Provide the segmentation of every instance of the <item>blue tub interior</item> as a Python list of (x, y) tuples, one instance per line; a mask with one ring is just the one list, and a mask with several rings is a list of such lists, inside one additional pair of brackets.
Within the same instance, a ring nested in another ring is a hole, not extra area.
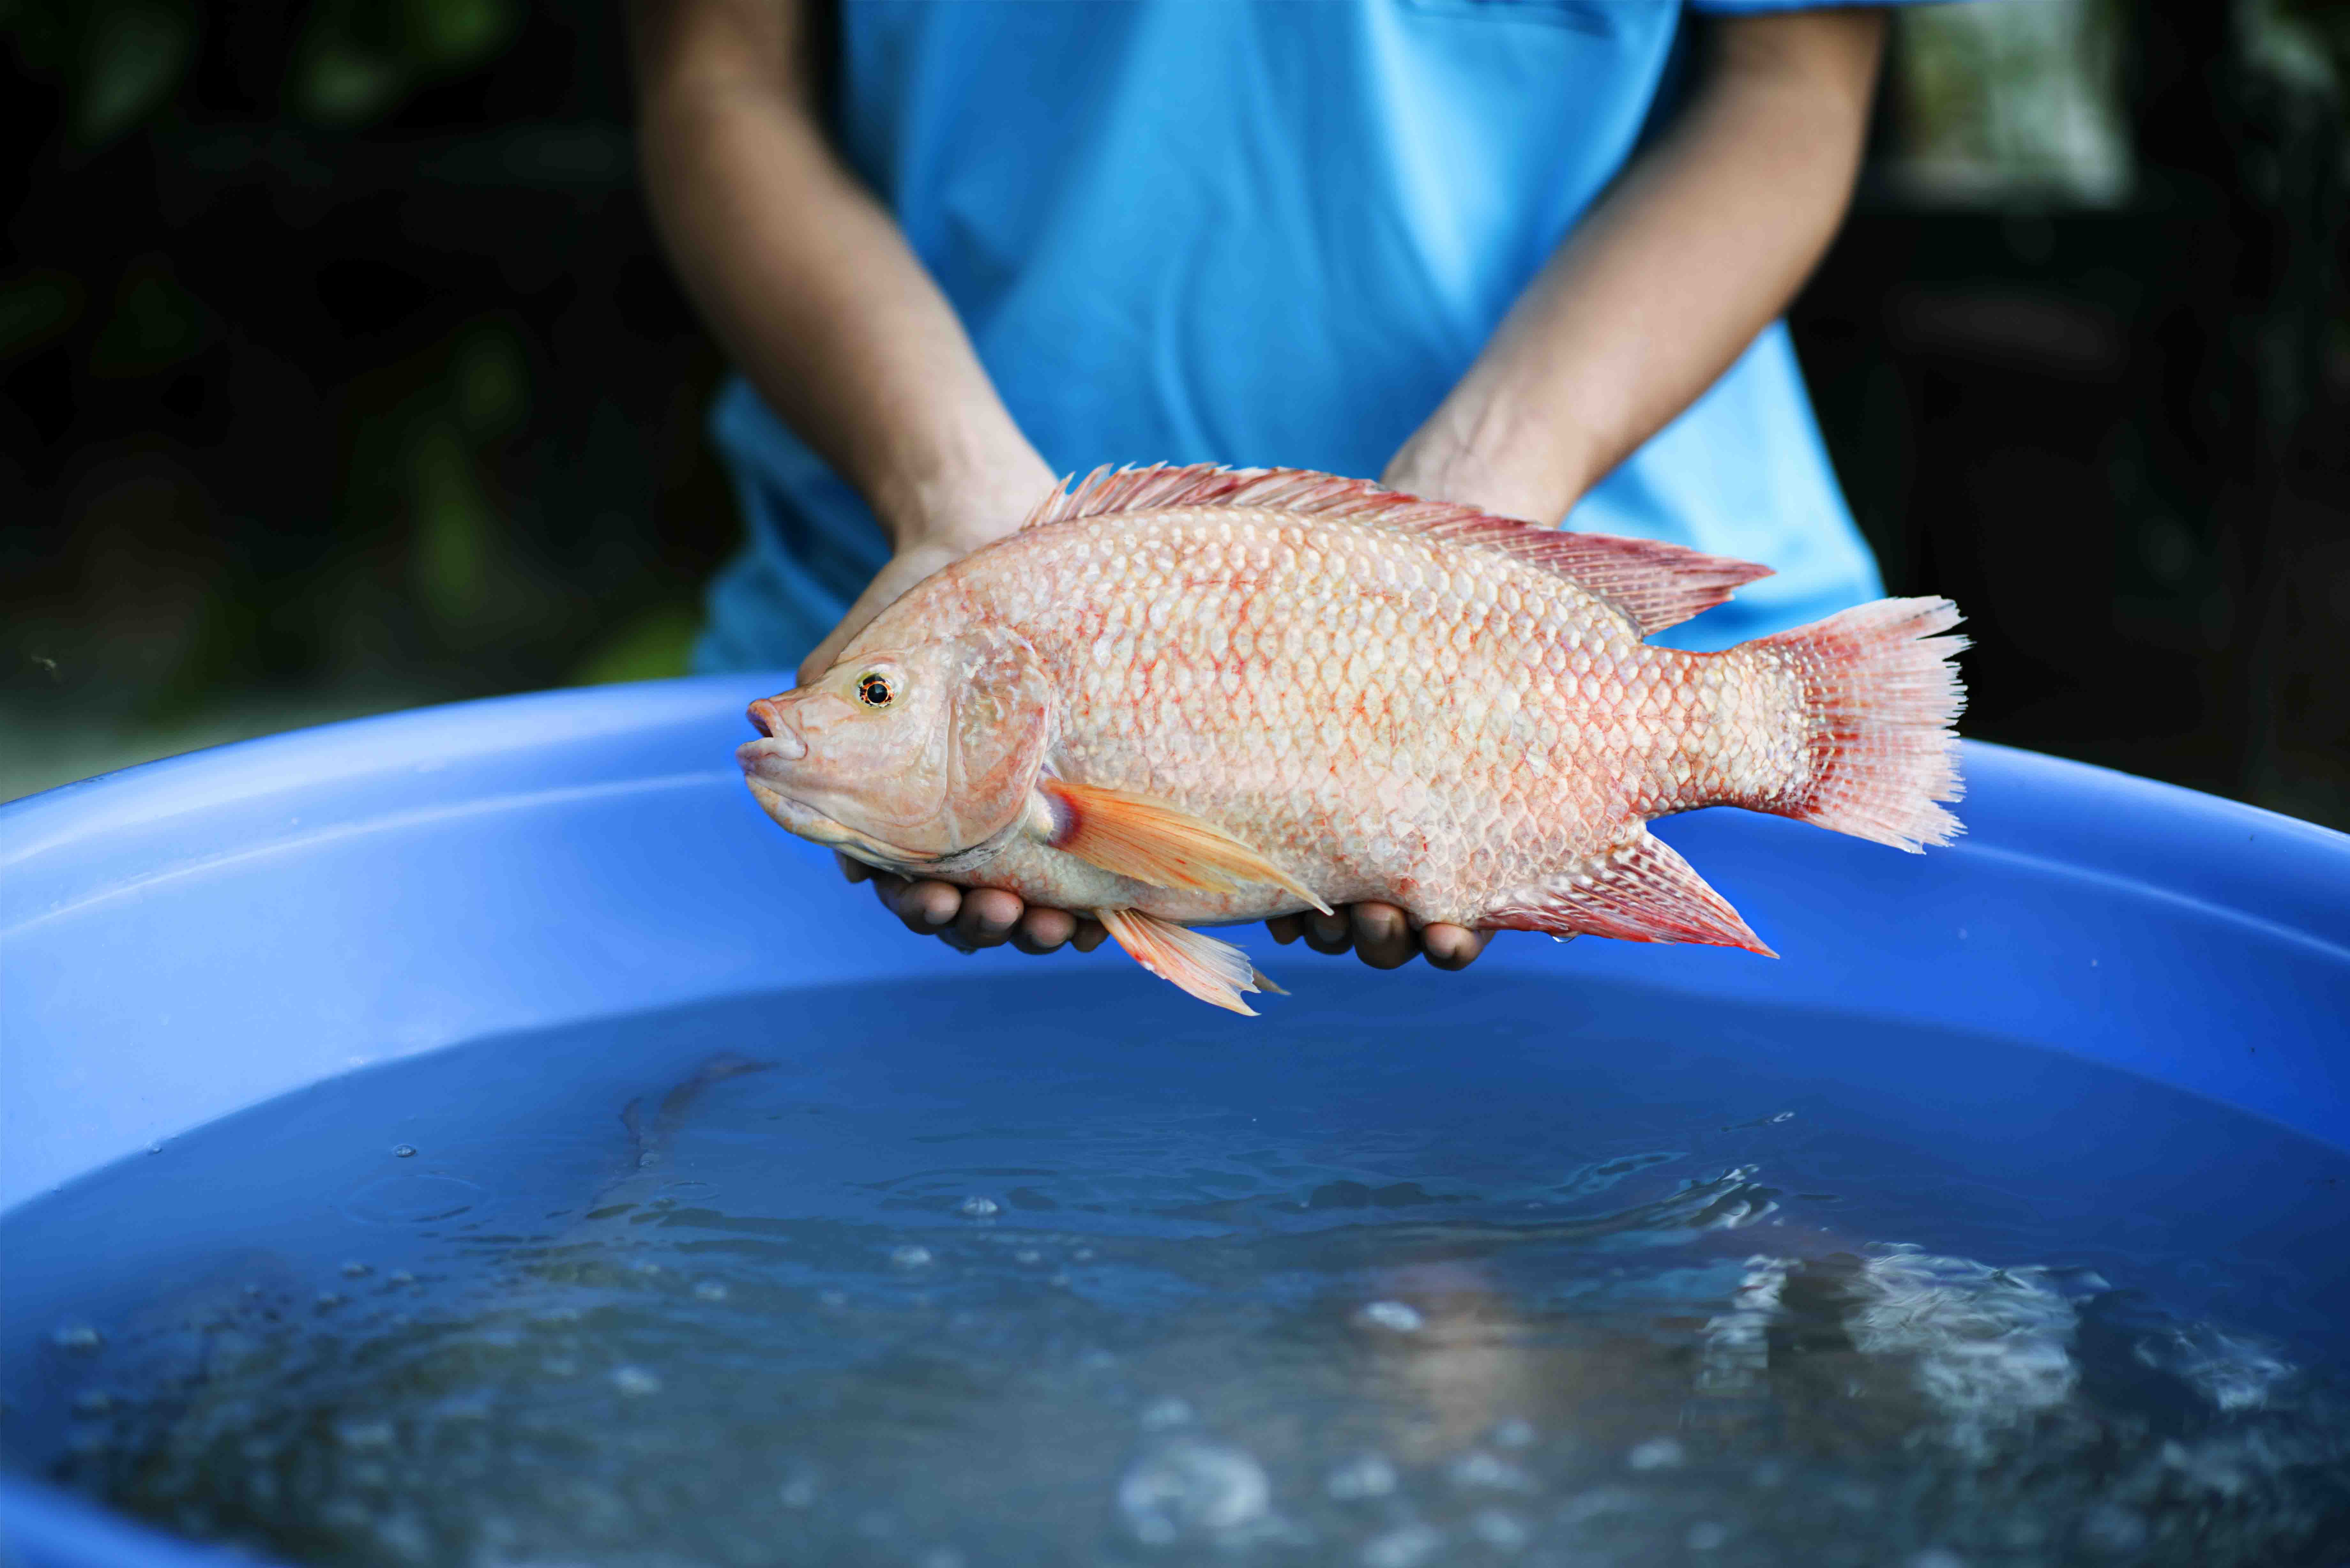
[[(2350, 1195), (2322, 1185), (2350, 1137), (2350, 839), (2242, 806), (2001, 748), (1969, 747), (1968, 836), (1952, 848), (1911, 857), (1773, 819), (1714, 811), (1664, 825), (1668, 836), (1783, 956), (1776, 962), (1714, 950), (1505, 938), (1466, 976), (1382, 975), (1247, 939), (1295, 996), (1242, 1021), (1191, 1004), (1116, 954), (963, 957), (908, 937), (817, 853), (773, 829), (748, 798), (730, 759), (744, 700), (776, 682), (727, 678), (464, 704), (225, 748), (53, 792), (0, 811), (0, 1211), (21, 1210), (122, 1159), (170, 1162), (209, 1125), (299, 1091), (329, 1096), (314, 1137), (365, 1202), (423, 1204), (455, 1127), (446, 1116), (415, 1135), (389, 1101), (370, 1125), (369, 1076), (432, 1052), (492, 1041), (511, 1069), (468, 1112), (492, 1129), (578, 1097), (655, 1090), (641, 1070), (584, 1043), (617, 1021), (665, 1015), (708, 1037), (788, 1052), (793, 1031), (883, 1037), (893, 1015), (954, 1022), (835, 1068), (845, 1096), (947, 1137), (988, 1092), (1015, 1109), (1038, 1084), (1108, 1075), (1135, 1105), (1313, 1106), (1315, 1137), (1409, 1137), (1525, 1096), (1575, 1098), (1584, 1117), (1637, 1119), (1670, 1093), (1662, 1055), (1578, 1094), (1552, 1058), (1575, 1037), (1633, 1038), (1641, 1013), (1742, 1007), (1757, 1058), (1804, 1034), (1841, 1098), (1890, 1130), (1917, 1105), (1997, 1146), (2033, 1147), (2043, 1205), (2232, 1206), (2193, 1176), (2221, 1147), (2164, 1143), (2164, 1107), (2199, 1097), (2241, 1113), (2228, 1138), (2270, 1129), (2306, 1196), (2273, 1209), (2289, 1249), (2321, 1260), (2305, 1331), (2344, 1321)], [(217, 1138), (177, 1204), (62, 1206), (9, 1263), (0, 1355), (38, 1358), (99, 1280), (122, 1293), (169, 1272), (172, 1241), (228, 1203), (283, 1202), (295, 1228), (307, 1198), (219, 1163)], [(28, 1563), (163, 1563), (213, 1557), (14, 1474), (0, 1479), (0, 1529)], [(806, 1199), (843, 1222), (872, 1219), (847, 1182)], [(2119, 1070), (2137, 1089), (2072, 1090), (2067, 1064)], [(1737, 1076), (1735, 1053), (1684, 1064), (1718, 1088)], [(1726, 1130), (1725, 1163), (1782, 1134)], [(1357, 1187), (1337, 1165), (1314, 1179), (1343, 1206)], [(403, 1165), (387, 1151), (408, 1137), (427, 1152)], [(1875, 1026), (1909, 1049), (1872, 1050)], [(988, 1157), (1016, 1167), (1016, 1139)]]

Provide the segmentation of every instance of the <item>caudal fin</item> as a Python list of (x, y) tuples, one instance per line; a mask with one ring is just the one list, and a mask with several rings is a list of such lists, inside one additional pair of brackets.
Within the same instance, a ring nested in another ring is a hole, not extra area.
[(1767, 810), (1917, 853), (1924, 844), (1944, 844), (1963, 829), (1958, 820), (1937, 802), (1955, 802), (1963, 794), (1953, 725), (1964, 704), (1964, 691), (1951, 658), (1969, 645), (1965, 637), (1941, 636), (1962, 618), (1947, 598), (1921, 597), (1876, 601), (1751, 645), (1780, 650), (1803, 682), (1809, 778), (1783, 793)]

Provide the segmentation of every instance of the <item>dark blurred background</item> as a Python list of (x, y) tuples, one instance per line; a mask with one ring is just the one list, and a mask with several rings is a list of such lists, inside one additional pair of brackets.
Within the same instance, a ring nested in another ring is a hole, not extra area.
[[(701, 585), (736, 537), (733, 504), (701, 424), (723, 364), (670, 281), (637, 193), (619, 8), (525, 0), (0, 0), (7, 250), (0, 260), (0, 800), (135, 761), (302, 723), (479, 694), (681, 672)], [(1896, 592), (1947, 592), (1971, 614), (1970, 734), (2119, 766), (2350, 828), (2350, 164), (2341, 84), (2350, 79), (2350, 6), (2289, 0), (1992, 0), (1906, 13), (1898, 22), (1871, 157), (1850, 224), (1792, 316), (1832, 452)]]

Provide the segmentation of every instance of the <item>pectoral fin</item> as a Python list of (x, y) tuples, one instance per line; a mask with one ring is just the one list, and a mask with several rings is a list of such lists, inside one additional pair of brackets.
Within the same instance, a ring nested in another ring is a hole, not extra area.
[(1254, 885), (1276, 886), (1327, 914), (1330, 908), (1322, 898), (1252, 848), (1193, 815), (1135, 794), (1046, 777), (1038, 784), (1051, 815), (1049, 845), (1115, 874), (1155, 887), (1232, 892)]
[(1145, 969), (1204, 1002), (1250, 1017), (1257, 1014), (1242, 999), (1241, 992), (1277, 989), (1257, 973), (1247, 955), (1237, 947), (1136, 909), (1102, 909), (1095, 912), (1115, 940)]

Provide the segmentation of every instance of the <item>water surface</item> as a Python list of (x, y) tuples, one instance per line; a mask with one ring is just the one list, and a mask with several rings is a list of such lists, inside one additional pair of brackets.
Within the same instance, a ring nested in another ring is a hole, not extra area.
[(1315, 990), (1381, 1002), (1370, 1023), (1300, 994), (1249, 1025), (1115, 973), (794, 993), (492, 1041), (350, 1075), (221, 1121), (0, 1221), (6, 1459), (172, 1529), (308, 1562), (357, 1564), (2332, 1564), (2350, 1555), (2350, 1419), (2338, 1393), (2350, 1305), (2350, 1158), (2262, 1122), (2069, 1056), (1985, 1037), (1544, 978), (1422, 976), (1341, 987), (1332, 968)]

